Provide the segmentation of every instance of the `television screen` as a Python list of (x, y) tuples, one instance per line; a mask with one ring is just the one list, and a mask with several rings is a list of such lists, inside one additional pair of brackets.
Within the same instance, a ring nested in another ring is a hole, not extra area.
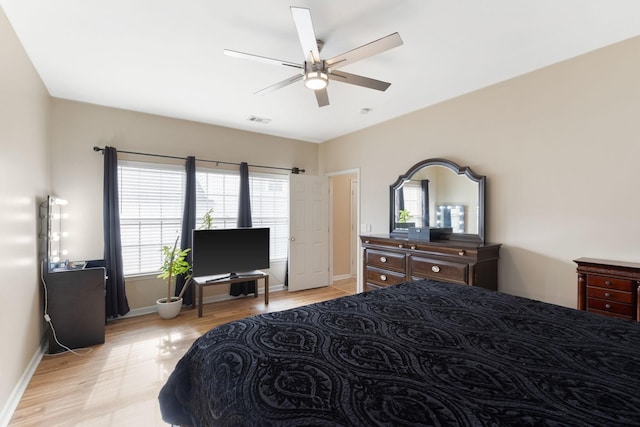
[(193, 230), (192, 251), (192, 260), (193, 276), (197, 277), (217, 275), (222, 275), (234, 277), (256, 270), (270, 268), (269, 253), (270, 239), (269, 228), (237, 228), (229, 229)]

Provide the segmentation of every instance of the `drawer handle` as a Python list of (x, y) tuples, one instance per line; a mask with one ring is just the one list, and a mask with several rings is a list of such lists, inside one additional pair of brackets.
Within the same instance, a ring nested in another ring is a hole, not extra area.
[(460, 250), (458, 253), (459, 256), (464, 256), (466, 252), (464, 251), (466, 250)]
[(383, 256), (381, 258), (380, 256), (380, 260), (382, 263), (386, 263), (387, 262), (387, 258)]
[(607, 303), (606, 305), (605, 303), (605, 308), (607, 309), (611, 309), (611, 305)]
[(605, 295), (605, 297), (611, 297), (611, 294), (608, 292), (606, 292)]
[(435, 265), (431, 267), (431, 270), (436, 273), (440, 272), (440, 267), (436, 265)]
[(607, 280), (608, 281), (603, 282), (606, 284), (604, 285), (611, 286), (611, 282)]
[(381, 273), (380, 278), (382, 281), (386, 281), (387, 280), (387, 276), (383, 274), (382, 275)]

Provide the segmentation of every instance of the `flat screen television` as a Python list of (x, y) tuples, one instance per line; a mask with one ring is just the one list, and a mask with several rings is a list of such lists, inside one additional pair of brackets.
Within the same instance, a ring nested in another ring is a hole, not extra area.
[(269, 257), (270, 253), (270, 228), (235, 228), (228, 229), (193, 230), (192, 241), (192, 263), (193, 277), (214, 276), (221, 275), (215, 279), (241, 277), (255, 270), (266, 269), (270, 267)]

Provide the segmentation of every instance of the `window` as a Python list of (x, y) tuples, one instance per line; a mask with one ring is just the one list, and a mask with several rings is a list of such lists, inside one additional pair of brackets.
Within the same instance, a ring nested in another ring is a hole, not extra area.
[[(182, 166), (121, 161), (119, 167), (119, 183), (120, 215), (124, 272), (126, 276), (156, 273), (162, 261), (161, 249), (163, 245), (172, 246), (181, 228), (184, 199), (185, 174)], [(285, 175), (253, 173), (249, 176), (253, 227), (269, 227), (271, 240), (270, 255), (272, 260), (286, 259), (288, 250), (289, 220), (289, 177)], [(239, 188), (239, 172), (233, 171), (197, 168), (196, 177), (196, 227), (200, 225), (206, 213), (212, 214), (214, 228), (234, 228), (237, 223)]]
[(403, 185), (402, 189), (404, 197), (404, 205), (409, 214), (408, 222), (421, 226), (425, 224), (422, 217), (422, 213), (423, 193), (420, 185), (411, 182), (407, 182)]
[[(289, 180), (287, 175), (251, 173), (249, 178), (250, 184), (252, 223), (254, 227), (270, 227), (270, 258), (274, 260), (287, 259), (289, 227)], [(213, 218), (214, 227), (221, 228), (236, 228), (237, 221), (239, 190), (239, 172), (207, 169), (200, 169), (196, 174), (196, 223), (200, 224), (205, 214), (209, 211)]]
[(162, 261), (161, 249), (163, 245), (172, 246), (181, 229), (185, 181), (184, 168), (179, 166), (144, 164), (144, 163), (121, 162), (118, 167), (121, 235), (124, 270), (124, 275), (133, 275), (157, 272)]

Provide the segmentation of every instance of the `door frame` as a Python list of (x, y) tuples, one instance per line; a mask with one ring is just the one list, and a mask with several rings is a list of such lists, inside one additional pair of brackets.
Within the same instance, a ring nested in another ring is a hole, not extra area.
[(360, 193), (361, 182), (360, 177), (360, 168), (354, 168), (324, 174), (329, 178), (329, 187), (330, 191), (329, 202), (329, 279), (333, 280), (333, 219), (333, 177), (343, 175), (350, 175), (355, 174), (356, 178), (356, 192), (355, 199), (356, 203), (355, 224), (351, 224), (352, 228), (355, 229), (355, 244), (356, 267), (357, 293), (362, 292), (363, 288), (362, 281), (362, 251), (358, 250), (360, 246), (359, 242), (360, 226), (360, 210), (361, 208)]

